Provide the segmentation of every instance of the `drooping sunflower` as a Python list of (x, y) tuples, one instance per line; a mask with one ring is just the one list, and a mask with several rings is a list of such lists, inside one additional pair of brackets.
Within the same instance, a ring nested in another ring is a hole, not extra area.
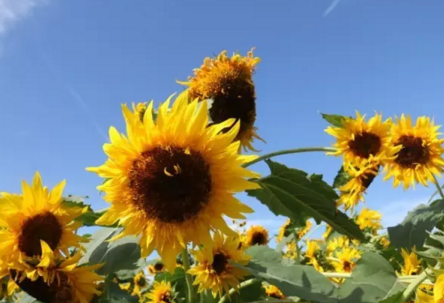
[(332, 264), (337, 272), (341, 272), (350, 273), (356, 265), (356, 261), (361, 258), (361, 253), (356, 249), (352, 247), (345, 247), (340, 250), (335, 252), (336, 259), (332, 261)]
[[(221, 52), (215, 59), (211, 58), (205, 58), (203, 65), (199, 68), (194, 70), (194, 76), (189, 78), (189, 82), (178, 82), (181, 84), (188, 86), (188, 90), (192, 99), (197, 98), (201, 100), (212, 99), (213, 101), (210, 111), (210, 116), (213, 123), (220, 123), (232, 118), (239, 120), (241, 124), (239, 133), (237, 134), (236, 139), (241, 141), (243, 148), (248, 149), (255, 150), (252, 145), (254, 138), (262, 140), (256, 133), (257, 128), (254, 125), (256, 118), (256, 101), (255, 87), (252, 78), (256, 65), (260, 62), (259, 58), (254, 56), (252, 49), (245, 58), (239, 54), (234, 54), (231, 58), (227, 56), (227, 51)], [(225, 131), (233, 126), (229, 125)]]
[(366, 121), (364, 117), (356, 110), (356, 118), (345, 118), (342, 122), (342, 127), (335, 127), (329, 126), (325, 131), (336, 138), (336, 143), (333, 145), (337, 150), (328, 154), (338, 156), (343, 155), (345, 162), (349, 162), (359, 167), (364, 162), (373, 162), (380, 163), (395, 158), (395, 154), (399, 151), (400, 147), (395, 146), (391, 144), (390, 129), (392, 124), (391, 119), (382, 120), (382, 116), (378, 114)]
[(259, 225), (255, 225), (257, 226), (251, 226), (247, 231), (245, 242), (246, 246), (251, 247), (249, 246), (260, 245), (267, 245), (269, 241), (268, 236), (268, 230), (263, 227)]
[(363, 230), (367, 229), (371, 230), (373, 234), (376, 234), (378, 229), (381, 227), (381, 220), (382, 216), (379, 212), (375, 210), (371, 210), (367, 208), (363, 208), (358, 216), (356, 220), (356, 222), (359, 226), (361, 230)]
[[(148, 267), (148, 273), (152, 275), (155, 275), (161, 273), (165, 271), (165, 267), (163, 263), (159, 261), (152, 264), (151, 263)], [(177, 264), (177, 259), (176, 262)]]
[(154, 281), (153, 288), (146, 296), (148, 300), (148, 302), (157, 303), (174, 303), (176, 295), (172, 287), (171, 282), (161, 281), (162, 282)]
[(223, 236), (220, 232), (216, 232), (213, 239), (214, 243), (213, 247), (204, 247), (197, 251), (192, 251), (199, 264), (187, 272), (196, 276), (194, 284), (199, 285), (198, 292), (201, 292), (206, 289), (211, 290), (213, 296), (222, 295), (223, 291), (228, 292), (230, 287), (237, 289), (240, 280), (250, 273), (239, 268), (230, 263), (233, 262), (243, 265), (247, 265), (249, 259), (242, 251), (238, 249), (239, 243), (239, 239), (230, 237)]
[(244, 213), (250, 213), (254, 211), (235, 198), (234, 193), (260, 187), (256, 184), (244, 178), (255, 178), (259, 175), (240, 166), (257, 157), (237, 154), (240, 142), (232, 142), (239, 129), (238, 122), (229, 132), (223, 133), (219, 131), (234, 122), (231, 120), (208, 127), (207, 104), (206, 102), (190, 101), (187, 94), (181, 94), (168, 113), (169, 100), (159, 108), (157, 119), (153, 121), (152, 111), (153, 103), (148, 104), (143, 121), (135, 120), (131, 111), (123, 104), (123, 111), (127, 125), (127, 137), (119, 134), (115, 128), (110, 128), (110, 143), (104, 145), (104, 149), (109, 158), (104, 165), (87, 169), (96, 173), (107, 180), (98, 189), (105, 193), (105, 200), (111, 204), (110, 208), (96, 223), (110, 226), (117, 221), (126, 228), (120, 236), (141, 234), (140, 244), (144, 258), (156, 248), (168, 270), (173, 271), (177, 254), (191, 241), (196, 245), (203, 244), (207, 247), (211, 247), (210, 230), (220, 230), (227, 234), (235, 234), (224, 221), (223, 215), (233, 218), (245, 219)]
[(42, 185), (42, 180), (40, 174), (36, 172), (31, 186), (23, 180), (22, 185), (22, 195), (17, 195), (3, 192), (1, 195), (0, 212), (2, 215), (0, 219), (0, 259), (4, 260), (8, 265), (13, 267), (32, 258), (42, 258), (41, 241), (43, 241), (54, 251), (56, 256), (64, 255), (69, 257), (69, 248), (77, 247), (81, 247), (81, 243), (86, 241), (82, 238), (74, 233), (82, 224), (73, 221), (86, 210), (78, 207), (67, 207), (62, 204), (62, 194), (65, 184), (65, 180), (57, 185), (49, 192), (47, 187)]
[(407, 189), (416, 183), (420, 183), (427, 187), (428, 182), (434, 181), (434, 175), (439, 176), (444, 170), (444, 161), (442, 157), (444, 153), (443, 143), (444, 139), (439, 138), (438, 130), (441, 126), (435, 126), (434, 122), (427, 117), (420, 117), (416, 120), (416, 124), (413, 127), (411, 117), (402, 115), (392, 127), (392, 145), (399, 145), (401, 148), (397, 154), (397, 157), (388, 162), (385, 168), (386, 173), (385, 180), (393, 177), (395, 187), (402, 183), (404, 188)]
[(360, 201), (364, 201), (364, 195), (367, 189), (371, 184), (378, 173), (379, 169), (379, 165), (375, 164), (375, 162), (369, 162), (361, 164), (363, 166), (357, 167), (350, 163), (345, 163), (344, 166), (345, 171), (347, 171), (351, 178), (347, 183), (339, 188), (341, 194), (337, 202), (337, 205), (343, 205), (346, 210), (353, 209)]
[(264, 286), (265, 292), (268, 297), (281, 300), (286, 299), (285, 295), (282, 293), (280, 289), (273, 285), (269, 284), (269, 285)]
[(422, 268), (421, 267), (421, 261), (418, 257), (414, 248), (410, 253), (406, 250), (403, 247), (401, 250), (401, 254), (403, 258), (404, 263), (401, 267), (401, 271), (400, 275), (403, 276), (407, 276), (419, 274)]
[[(296, 229), (297, 233), (298, 240), (302, 239), (308, 232), (311, 228), (313, 225), (313, 223), (309, 220), (308, 219), (305, 223), (305, 226), (302, 227), (297, 230)], [(276, 241), (278, 243), (280, 243), (284, 237), (287, 231), (287, 229), (290, 225), (291, 224), (291, 220), (288, 219), (279, 229), (278, 236), (277, 234)]]
[[(31, 296), (40, 301), (46, 303), (89, 303), (95, 295), (100, 295), (101, 293), (98, 289), (98, 283), (104, 280), (93, 271), (103, 266), (102, 264), (87, 266), (79, 266), (78, 263), (83, 255), (79, 252), (72, 257), (56, 262), (51, 262), (50, 266), (44, 271), (44, 276), (37, 268), (33, 273), (17, 270), (11, 270), (11, 278), (20, 288)], [(42, 248), (45, 253), (51, 255), (52, 251), (48, 245), (42, 241)], [(54, 260), (54, 256), (48, 260)]]

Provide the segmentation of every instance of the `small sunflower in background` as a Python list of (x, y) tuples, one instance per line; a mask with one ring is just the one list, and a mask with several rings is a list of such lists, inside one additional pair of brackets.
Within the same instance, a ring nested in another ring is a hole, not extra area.
[(333, 145), (337, 150), (328, 154), (338, 156), (343, 155), (345, 163), (349, 162), (358, 167), (364, 162), (372, 162), (381, 163), (395, 158), (395, 154), (399, 151), (400, 147), (394, 146), (391, 142), (390, 131), (392, 123), (391, 119), (382, 120), (382, 116), (378, 114), (366, 121), (364, 117), (357, 110), (355, 118), (345, 118), (342, 122), (343, 127), (334, 127), (330, 126), (324, 131), (336, 138), (336, 143)]
[(163, 281), (159, 282), (154, 280), (153, 287), (150, 292), (145, 295), (145, 301), (140, 301), (142, 302), (159, 303), (175, 303), (177, 295), (170, 282)]
[[(217, 124), (232, 118), (241, 123), (240, 130), (235, 139), (240, 141), (245, 149), (255, 150), (252, 144), (255, 138), (264, 141), (256, 133), (257, 129), (254, 125), (256, 120), (256, 98), (255, 87), (252, 77), (257, 65), (260, 61), (259, 57), (255, 57), (252, 49), (245, 57), (235, 53), (230, 59), (226, 51), (221, 52), (216, 58), (205, 58), (203, 65), (201, 67), (194, 70), (194, 76), (190, 77), (188, 82), (177, 82), (187, 86), (191, 98), (201, 100), (212, 99), (213, 102), (209, 112), (212, 122)], [(232, 125), (223, 130), (228, 132)]]
[(18, 195), (7, 193), (1, 193), (0, 202), (0, 211), (2, 215), (0, 219), (0, 258), (11, 266), (18, 266), (34, 258), (38, 260), (42, 258), (41, 242), (44, 242), (53, 250), (56, 257), (65, 256), (69, 256), (69, 248), (80, 248), (86, 240), (80, 236), (76, 235), (76, 231), (82, 224), (73, 221), (87, 210), (79, 207), (65, 207), (62, 202), (62, 195), (65, 184), (65, 180), (54, 187), (50, 192), (46, 186), (43, 186), (40, 174), (36, 171), (32, 184), (29, 184), (25, 181), (22, 182), (22, 195)]
[(251, 226), (247, 231), (245, 239), (245, 243), (248, 247), (256, 245), (267, 245), (269, 241), (269, 237), (268, 230), (263, 227), (259, 225), (255, 225), (257, 226)]
[(176, 257), (189, 242), (207, 247), (212, 245), (210, 230), (221, 230), (234, 236), (235, 234), (227, 225), (224, 216), (235, 218), (245, 218), (244, 213), (252, 213), (252, 209), (239, 201), (233, 194), (249, 189), (255, 189), (260, 186), (246, 178), (258, 178), (257, 174), (240, 166), (252, 160), (257, 156), (238, 155), (239, 142), (232, 142), (239, 130), (239, 122), (226, 133), (220, 131), (234, 123), (233, 119), (208, 127), (207, 102), (190, 101), (187, 93), (182, 93), (169, 110), (169, 100), (160, 107), (155, 122), (152, 114), (153, 102), (149, 103), (144, 115), (143, 121), (134, 118), (134, 113), (124, 104), (122, 108), (127, 126), (127, 136), (121, 135), (114, 127), (110, 129), (110, 143), (104, 145), (104, 149), (109, 158), (104, 165), (87, 169), (108, 180), (97, 188), (106, 194), (104, 199), (111, 204), (111, 208), (95, 223), (105, 225), (111, 225), (119, 221), (125, 228), (119, 237), (142, 234), (140, 244), (143, 258), (147, 256), (156, 248), (168, 271), (172, 272), (176, 267)]
[(409, 253), (406, 249), (402, 248), (401, 251), (401, 255), (403, 258), (403, 265), (401, 266), (401, 270), (400, 275), (403, 276), (407, 276), (419, 274), (422, 268), (421, 267), (421, 262), (413, 248), (413, 251)]
[(316, 241), (312, 240), (307, 240), (307, 249), (306, 247), (305, 257), (308, 259), (307, 264), (309, 264), (313, 266), (318, 272), (324, 272), (324, 270), (321, 265), (318, 261), (316, 257), (317, 252), (321, 249), (319, 245)]
[(213, 242), (214, 241), (213, 247), (204, 247), (192, 253), (199, 264), (187, 272), (196, 276), (194, 284), (199, 285), (198, 292), (201, 292), (207, 289), (211, 291), (215, 298), (218, 294), (222, 295), (224, 291), (228, 292), (230, 287), (238, 289), (239, 281), (250, 273), (232, 265), (231, 261), (242, 265), (246, 265), (249, 259), (242, 251), (238, 249), (239, 243), (239, 239), (224, 236), (218, 232), (214, 234)]
[[(163, 263), (159, 261), (158, 261), (153, 264), (150, 264), (147, 269), (149, 274), (154, 275), (161, 273), (165, 271), (165, 267)], [(178, 263), (176, 259), (176, 264)]]
[(140, 299), (142, 296), (142, 294), (144, 290), (148, 287), (148, 281), (143, 271), (142, 271), (136, 275), (133, 280), (133, 290), (131, 294), (133, 296), (138, 296)]
[(385, 167), (386, 175), (384, 181), (393, 177), (394, 187), (400, 186), (401, 182), (405, 190), (417, 183), (427, 186), (429, 182), (435, 182), (434, 175), (440, 177), (444, 167), (444, 161), (442, 157), (444, 150), (443, 145), (444, 139), (439, 138), (438, 130), (441, 126), (436, 126), (430, 118), (426, 117), (420, 117), (416, 120), (416, 124), (413, 126), (411, 117), (402, 115), (401, 117), (396, 119), (396, 123), (392, 127), (392, 146), (400, 146), (401, 148), (397, 153), (395, 158), (390, 161)]
[(373, 234), (377, 234), (377, 230), (382, 227), (381, 224), (382, 215), (377, 211), (366, 208), (363, 208), (360, 213), (356, 219), (356, 222), (359, 226), (361, 230), (370, 230)]
[(281, 300), (286, 299), (285, 295), (282, 293), (280, 289), (273, 285), (269, 284), (270, 285), (265, 285), (263, 286), (265, 290), (266, 296), (272, 298)]
[(357, 260), (361, 257), (361, 253), (356, 249), (352, 247), (344, 247), (338, 251), (335, 252), (335, 257), (331, 262), (337, 272), (343, 272), (348, 273), (352, 272), (352, 271), (356, 265)]

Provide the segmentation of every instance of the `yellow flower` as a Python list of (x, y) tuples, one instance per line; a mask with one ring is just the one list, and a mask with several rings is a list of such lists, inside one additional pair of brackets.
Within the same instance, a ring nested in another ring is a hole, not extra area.
[(345, 247), (335, 253), (336, 259), (332, 261), (332, 264), (337, 272), (344, 272), (348, 273), (352, 271), (356, 264), (356, 262), (361, 256), (361, 254), (357, 249), (349, 247)]
[(434, 300), (434, 296), (433, 285), (422, 285), (417, 289), (416, 294), (416, 300), (413, 302), (417, 303), (442, 303), (438, 301), (436, 302)]
[(161, 262), (157, 262), (154, 264), (152, 264), (148, 266), (148, 270), (149, 274), (154, 275), (164, 272), (165, 270), (164, 264)]
[(335, 127), (329, 126), (325, 131), (336, 138), (336, 142), (334, 146), (337, 150), (329, 154), (337, 156), (343, 155), (345, 162), (349, 162), (359, 167), (363, 162), (374, 162), (379, 163), (394, 158), (399, 148), (390, 144), (390, 128), (392, 123), (390, 119), (383, 121), (381, 115), (377, 114), (366, 122), (364, 117), (356, 110), (356, 119), (347, 118), (342, 121), (343, 127)]
[(110, 208), (96, 223), (108, 226), (118, 222), (126, 228), (118, 237), (141, 234), (140, 244), (143, 258), (147, 256), (156, 248), (169, 272), (174, 271), (176, 256), (191, 241), (196, 245), (211, 246), (210, 230), (220, 230), (227, 234), (235, 235), (223, 218), (224, 215), (234, 218), (246, 218), (243, 214), (254, 211), (235, 198), (233, 193), (259, 188), (258, 184), (244, 178), (257, 178), (259, 175), (240, 166), (257, 156), (242, 156), (237, 153), (240, 142), (232, 143), (239, 128), (238, 122), (228, 133), (221, 133), (222, 129), (234, 123), (233, 119), (208, 128), (207, 103), (190, 102), (186, 93), (178, 97), (168, 112), (170, 98), (159, 109), (157, 119), (153, 121), (152, 111), (153, 103), (149, 104), (145, 113), (143, 122), (134, 118), (134, 114), (124, 104), (122, 108), (127, 124), (127, 136), (120, 135), (114, 127), (110, 128), (110, 143), (104, 145), (104, 150), (109, 158), (103, 166), (87, 169), (108, 180), (97, 188), (106, 193), (105, 200), (112, 204)]
[(286, 252), (285, 250), (284, 257), (287, 258), (292, 259), (296, 259), (298, 255), (298, 249), (296, 249), (296, 242), (294, 241), (290, 241), (292, 242), (287, 243), (286, 248)]
[(382, 215), (377, 211), (368, 209), (369, 208), (363, 208), (358, 216), (356, 220), (356, 222), (362, 230), (369, 229), (376, 233), (376, 232), (381, 226), (380, 222), (381, 220)]
[(340, 236), (342, 237), (337, 237), (329, 241), (328, 245), (327, 246), (327, 252), (330, 253), (336, 251), (334, 250), (345, 248), (349, 246), (350, 244), (350, 240), (345, 236)]
[(324, 240), (327, 240), (328, 236), (329, 237), (333, 230), (331, 226), (329, 225), (328, 225), (325, 231), (322, 236)]
[(346, 210), (354, 208), (360, 201), (364, 201), (364, 194), (366, 190), (371, 184), (378, 173), (379, 166), (372, 162), (373, 163), (363, 163), (361, 167), (357, 168), (350, 163), (344, 164), (344, 168), (349, 174), (352, 178), (344, 185), (339, 188), (341, 193), (340, 197), (337, 202), (338, 206), (343, 205)]
[(316, 257), (316, 254), (320, 248), (317, 242), (315, 241), (313, 241), (307, 240), (307, 247), (305, 255), (305, 257), (309, 259), (310, 260), (306, 263), (313, 265), (313, 266), (317, 271), (322, 272), (324, 271), (322, 267), (319, 263)]
[(434, 303), (444, 303), (444, 275), (440, 275), (437, 279), (434, 286)]
[(134, 287), (133, 288), (132, 296), (137, 296), (141, 297), (142, 295), (143, 290), (147, 288), (148, 284), (148, 282), (143, 271), (142, 271), (134, 277), (133, 282)]
[[(214, 123), (220, 123), (232, 118), (240, 120), (241, 124), (239, 133), (237, 135), (236, 140), (240, 140), (244, 148), (254, 150), (252, 143), (255, 138), (262, 140), (256, 133), (257, 128), (254, 125), (256, 119), (255, 88), (252, 78), (256, 66), (260, 61), (259, 57), (254, 57), (253, 50), (244, 57), (239, 54), (234, 54), (231, 58), (227, 56), (226, 51), (221, 52), (215, 59), (211, 58), (205, 58), (203, 65), (199, 68), (194, 70), (194, 76), (189, 78), (189, 82), (178, 82), (189, 87), (188, 91), (193, 99), (198, 98), (199, 100), (212, 99), (213, 103), (210, 110), (210, 117)], [(232, 126), (228, 125), (228, 129)]]
[(286, 230), (291, 223), (291, 221), (289, 218), (279, 229), (278, 236), (277, 234), (276, 242), (279, 243), (281, 242), (285, 235)]
[(282, 293), (280, 289), (275, 286), (270, 284), (271, 285), (264, 286), (265, 292), (268, 297), (281, 300), (286, 299), (285, 295)]
[(442, 146), (444, 139), (438, 138), (438, 130), (441, 126), (435, 126), (433, 121), (426, 117), (419, 117), (413, 127), (411, 117), (402, 115), (392, 127), (392, 144), (401, 146), (401, 150), (397, 153), (397, 157), (388, 163), (385, 168), (387, 174), (384, 179), (385, 181), (393, 176), (395, 188), (402, 182), (404, 189), (408, 189), (410, 185), (414, 186), (416, 182), (427, 186), (428, 181), (434, 181), (433, 175), (439, 176), (443, 171), (444, 161), (442, 157), (444, 150)]
[(390, 242), (387, 237), (382, 237), (380, 240), (380, 244), (382, 245), (384, 249), (388, 248), (390, 244)]
[(401, 275), (404, 276), (414, 275), (418, 274), (421, 270), (421, 261), (417, 256), (414, 250), (410, 253), (406, 250), (403, 247), (401, 250), (401, 254), (404, 260), (404, 264), (401, 268)]
[(223, 291), (228, 292), (230, 287), (236, 289), (238, 288), (239, 282), (243, 277), (249, 274), (249, 273), (231, 264), (233, 262), (243, 265), (247, 264), (249, 258), (244, 255), (243, 251), (238, 249), (239, 243), (238, 238), (225, 237), (220, 233), (214, 233), (214, 243), (213, 247), (204, 247), (197, 251), (193, 251), (196, 261), (199, 261), (198, 265), (189, 270), (188, 273), (196, 276), (194, 284), (199, 285), (198, 292), (201, 292), (206, 289), (211, 290), (213, 296), (222, 295)]
[(20, 263), (27, 263), (31, 258), (36, 258), (38, 263), (42, 258), (41, 241), (45, 242), (54, 251), (56, 256), (64, 255), (69, 256), (69, 248), (76, 247), (81, 247), (81, 242), (85, 242), (83, 238), (75, 234), (76, 230), (82, 225), (73, 221), (85, 211), (78, 207), (65, 207), (62, 202), (62, 194), (65, 184), (65, 180), (54, 187), (50, 192), (46, 186), (43, 186), (40, 174), (36, 172), (31, 186), (23, 180), (22, 185), (22, 195), (16, 195), (3, 192), (0, 198), (0, 213), (2, 214), (0, 220), (0, 258), (10, 266), (19, 266)]
[[(291, 222), (292, 221), (288, 220), (280, 227), (276, 240), (276, 242), (279, 243), (281, 242), (285, 235), (285, 233), (288, 227), (291, 223)], [(312, 223), (311, 221), (307, 220), (305, 226), (299, 229), (298, 233), (297, 231), (298, 240), (302, 239), (308, 232), (311, 228), (313, 224)]]
[(251, 226), (248, 230), (246, 236), (245, 243), (249, 248), (249, 246), (260, 245), (267, 245), (268, 243), (268, 230), (263, 227), (259, 225), (257, 226)]
[(161, 281), (162, 282), (154, 281), (153, 288), (150, 292), (150, 293), (147, 294), (148, 302), (157, 303), (172, 303), (174, 299), (174, 296), (171, 284), (171, 282)]

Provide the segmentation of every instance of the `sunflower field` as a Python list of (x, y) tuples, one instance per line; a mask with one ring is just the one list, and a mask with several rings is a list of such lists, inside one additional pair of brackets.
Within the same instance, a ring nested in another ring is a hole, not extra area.
[[(251, 50), (245, 57), (237, 53), (229, 57), (225, 51), (213, 58), (205, 58), (201, 67), (196, 69), (187, 81), (177, 83), (185, 88), (180, 94), (171, 96), (156, 109), (151, 102), (121, 106), (126, 130), (109, 129), (109, 141), (102, 146), (108, 160), (104, 164), (85, 168), (104, 179), (97, 187), (110, 208), (95, 212), (82, 196), (64, 194), (65, 180), (51, 189), (45, 186), (38, 171), (31, 182), (22, 181), (22, 193), (0, 192), (0, 297), (2, 302), (85, 303), (128, 303), (143, 302), (166, 303), (263, 303), (267, 302), (336, 303), (444, 303), (444, 196), (439, 180), (444, 169), (443, 139), (432, 119), (420, 116), (415, 122), (407, 115), (385, 119), (379, 114), (369, 117), (358, 113), (353, 117), (322, 113), (322, 117), (330, 124), (325, 131), (331, 137), (332, 147), (300, 148), (261, 154), (254, 147), (254, 140), (263, 140), (256, 126), (256, 99), (253, 75), (260, 60)], [(381, 226), (381, 214), (368, 204), (362, 207), (364, 196), (377, 176), (409, 191), (416, 185), (437, 187), (429, 202), (413, 209), (400, 224), (390, 227)], [(289, 167), (277, 161), (279, 155), (318, 152), (342, 158), (343, 164), (331, 185), (321, 175)], [(243, 192), (267, 207), (275, 215), (289, 218), (279, 231), (271, 231), (261, 226), (247, 225), (246, 215), (255, 211), (240, 200), (237, 194)], [(254, 164), (262, 161), (268, 165), (269, 174), (264, 176), (254, 172)], [(91, 235), (78, 230), (84, 227), (94, 227)]]

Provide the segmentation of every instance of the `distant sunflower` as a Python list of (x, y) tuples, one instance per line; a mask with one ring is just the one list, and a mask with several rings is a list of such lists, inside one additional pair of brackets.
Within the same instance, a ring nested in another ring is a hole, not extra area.
[(388, 238), (384, 236), (385, 237), (380, 238), (379, 242), (385, 250), (386, 249), (389, 247), (390, 243), (389, 239)]
[(337, 202), (338, 205), (343, 205), (346, 210), (353, 209), (360, 201), (364, 201), (364, 195), (367, 189), (371, 184), (378, 173), (379, 169), (379, 165), (371, 162), (369, 163), (365, 163), (360, 167), (356, 167), (350, 163), (343, 164), (345, 169), (352, 178), (344, 185), (339, 188), (339, 190), (341, 193), (340, 197)]
[[(210, 116), (213, 123), (221, 123), (228, 119), (233, 118), (241, 122), (240, 130), (235, 139), (240, 141), (245, 149), (255, 150), (252, 145), (254, 138), (262, 140), (256, 133), (257, 128), (254, 125), (256, 118), (256, 101), (255, 87), (252, 78), (256, 66), (260, 61), (259, 57), (254, 57), (253, 50), (244, 57), (239, 54), (234, 54), (231, 58), (227, 56), (227, 51), (221, 52), (215, 59), (209, 58), (205, 58), (203, 65), (199, 68), (194, 70), (194, 76), (189, 78), (189, 82), (178, 82), (181, 84), (188, 86), (191, 98), (197, 98), (200, 100), (212, 99), (213, 101), (210, 111)], [(224, 131), (226, 131), (233, 126), (229, 125)]]
[(131, 295), (133, 296), (137, 296), (141, 297), (142, 295), (143, 290), (145, 290), (148, 286), (148, 281), (143, 271), (142, 271), (136, 275), (133, 280), (133, 290)]
[(214, 233), (214, 243), (213, 247), (204, 247), (197, 251), (193, 251), (196, 260), (199, 262), (198, 265), (189, 270), (188, 273), (196, 276), (194, 284), (199, 285), (198, 292), (201, 292), (206, 289), (211, 290), (213, 296), (222, 295), (223, 291), (228, 292), (230, 287), (237, 289), (240, 280), (250, 273), (230, 264), (233, 262), (243, 265), (248, 264), (248, 257), (244, 255), (243, 251), (238, 249), (239, 243), (239, 238), (225, 237), (220, 233)]
[[(161, 273), (165, 271), (165, 267), (163, 263), (161, 262), (157, 262), (148, 266), (148, 273), (152, 275), (155, 275)], [(177, 259), (176, 262), (177, 264)]]
[(278, 243), (280, 243), (285, 236), (286, 231), (288, 227), (291, 223), (291, 221), (289, 218), (279, 229), (278, 236), (277, 234), (276, 241)]
[(421, 261), (417, 256), (416, 252), (414, 250), (410, 253), (406, 250), (403, 247), (401, 250), (401, 254), (403, 258), (404, 263), (401, 267), (401, 271), (400, 275), (403, 276), (407, 276), (419, 274), (421, 270)]
[(444, 140), (439, 138), (438, 130), (441, 126), (435, 126), (433, 121), (426, 117), (419, 117), (413, 127), (411, 117), (402, 115), (392, 127), (392, 145), (399, 145), (401, 148), (396, 158), (392, 160), (386, 165), (385, 170), (387, 174), (384, 179), (386, 180), (393, 177), (395, 187), (402, 183), (404, 188), (407, 189), (416, 183), (420, 183), (427, 187), (429, 181), (434, 181), (433, 175), (439, 176), (443, 172), (444, 162), (442, 156), (444, 152), (443, 144)]
[(337, 156), (343, 155), (345, 162), (350, 162), (358, 167), (364, 162), (376, 162), (378, 163), (395, 158), (395, 154), (399, 151), (399, 147), (393, 146), (390, 142), (390, 128), (392, 123), (390, 119), (383, 121), (381, 115), (377, 114), (367, 122), (364, 115), (363, 117), (357, 110), (355, 119), (351, 118), (344, 119), (342, 123), (344, 127), (335, 127), (329, 126), (325, 131), (336, 138), (337, 142), (333, 145), (337, 150), (329, 154)]
[(173, 288), (172, 290), (171, 282), (161, 281), (162, 282), (154, 281), (153, 288), (146, 296), (148, 300), (148, 302), (157, 303), (174, 303), (175, 301), (175, 294)]
[(381, 226), (381, 220), (382, 216), (379, 212), (375, 210), (371, 210), (367, 208), (363, 208), (358, 216), (356, 220), (356, 222), (359, 226), (361, 230), (370, 229), (375, 235), (377, 231)]
[[(11, 278), (20, 288), (31, 296), (40, 301), (46, 303), (89, 303), (95, 295), (100, 295), (101, 292), (98, 289), (98, 282), (103, 281), (103, 278), (96, 274), (94, 270), (99, 268), (103, 265), (81, 266), (77, 265), (82, 256), (80, 252), (74, 256), (57, 263), (52, 263), (50, 268), (46, 271), (44, 276), (39, 275), (37, 270), (34, 275), (19, 271), (11, 270)], [(42, 247), (46, 253), (51, 253), (50, 247), (43, 242)]]
[(338, 251), (336, 252), (335, 257), (336, 256), (335, 260), (332, 261), (332, 264), (337, 272), (341, 272), (350, 273), (356, 265), (356, 261), (361, 258), (361, 254), (357, 249), (350, 247), (345, 247)]
[(313, 266), (317, 271), (321, 272), (325, 271), (324, 270), (318, 261), (316, 257), (316, 253), (318, 252), (320, 248), (318, 243), (315, 241), (311, 240), (307, 240), (307, 247), (306, 251), (305, 256), (308, 260), (307, 264), (309, 264)]
[(281, 300), (286, 299), (285, 295), (282, 293), (280, 289), (273, 285), (269, 284), (269, 285), (264, 286), (265, 292), (268, 297)]
[(247, 246), (262, 245), (267, 245), (269, 240), (268, 237), (268, 230), (263, 227), (259, 225), (255, 226), (251, 226), (247, 231), (245, 242)]
[(0, 221), (0, 258), (11, 266), (17, 266), (22, 263), (31, 258), (42, 258), (41, 241), (43, 241), (54, 251), (56, 256), (64, 255), (69, 257), (69, 248), (76, 247), (81, 247), (81, 242), (86, 242), (83, 238), (75, 234), (76, 231), (82, 224), (73, 221), (85, 211), (81, 208), (77, 207), (65, 207), (62, 202), (62, 194), (65, 184), (65, 180), (57, 185), (49, 192), (47, 187), (42, 185), (42, 180), (40, 174), (36, 172), (31, 186), (23, 180), (22, 185), (22, 195), (16, 195), (5, 192), (1, 193), (0, 213), (2, 214)]
[(110, 128), (110, 143), (104, 145), (104, 149), (109, 158), (104, 165), (87, 169), (108, 180), (97, 188), (105, 193), (105, 200), (111, 203), (111, 207), (96, 223), (104, 225), (111, 225), (118, 221), (126, 228), (118, 237), (142, 234), (140, 242), (143, 257), (149, 255), (156, 248), (169, 272), (174, 270), (176, 257), (190, 240), (196, 245), (202, 244), (211, 248), (210, 230), (220, 230), (227, 234), (235, 235), (222, 216), (244, 219), (243, 213), (249, 213), (254, 211), (234, 197), (234, 193), (260, 187), (256, 184), (244, 178), (255, 178), (259, 175), (240, 166), (257, 156), (242, 156), (237, 153), (240, 142), (231, 143), (239, 130), (239, 123), (225, 134), (219, 131), (234, 122), (231, 120), (208, 127), (207, 103), (190, 102), (186, 94), (181, 94), (168, 113), (169, 99), (160, 107), (156, 121), (153, 121), (152, 111), (153, 103), (149, 104), (142, 122), (133, 118), (133, 114), (124, 104), (122, 108), (127, 124), (127, 137), (119, 134), (114, 127)]
[[(313, 223), (309, 220), (307, 220), (304, 226), (295, 231), (297, 231), (298, 240), (302, 239), (309, 231), (313, 225)], [(288, 219), (280, 228), (278, 234), (276, 238), (276, 242), (279, 243), (281, 242), (284, 237), (287, 230), (291, 223), (291, 220)]]
[(345, 236), (341, 236), (330, 240), (328, 243), (327, 247), (327, 251), (329, 254), (333, 252), (338, 249), (343, 249), (341, 248), (349, 247), (350, 243), (350, 239)]

